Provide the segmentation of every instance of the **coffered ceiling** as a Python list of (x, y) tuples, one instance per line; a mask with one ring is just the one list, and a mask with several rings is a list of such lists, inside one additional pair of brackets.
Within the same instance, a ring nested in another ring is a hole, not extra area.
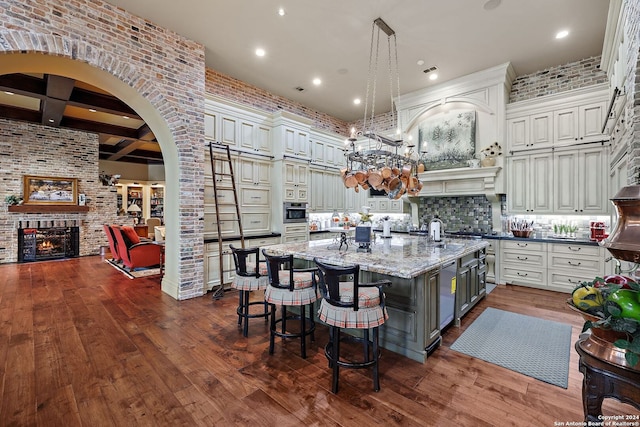
[[(346, 121), (354, 121), (363, 117), (373, 20), (381, 16), (397, 35), (400, 92), (405, 93), (442, 84), (462, 76), (510, 61), (518, 76), (601, 54), (607, 17), (609, 0), (351, 0), (259, 0), (185, 0), (178, 2), (171, 0), (106, 0), (112, 4), (203, 44), (205, 48), (206, 66), (271, 92)], [(0, 117), (96, 132), (100, 135), (100, 159), (151, 164), (162, 163), (162, 155), (152, 132), (135, 112), (119, 100), (95, 87), (60, 76), (29, 74), (0, 75)], [(375, 107), (376, 114), (389, 111), (391, 107), (388, 79), (382, 70)], [(438, 79), (432, 81), (424, 71), (437, 66)], [(555, 33), (565, 29), (570, 33), (565, 39), (555, 40)], [(265, 50), (264, 57), (257, 57), (254, 52), (257, 47)], [(355, 106), (353, 100), (357, 96), (364, 102)], [(381, 58), (385, 58), (386, 46), (381, 46)], [(311, 84), (314, 77), (323, 81), (318, 85)], [(277, 14), (282, 7), (284, 15)]]

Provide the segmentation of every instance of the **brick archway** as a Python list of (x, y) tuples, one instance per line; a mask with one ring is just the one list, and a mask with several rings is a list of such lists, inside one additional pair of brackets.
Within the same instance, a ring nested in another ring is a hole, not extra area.
[[(199, 141), (203, 144), (203, 117), (196, 114), (204, 108), (204, 65), (202, 75), (202, 98), (200, 107), (186, 105), (180, 100), (167, 98), (167, 87), (157, 81), (161, 76), (150, 77), (148, 71), (129, 58), (110, 53), (85, 41), (51, 34), (11, 30), (0, 32), (0, 52), (10, 57), (0, 61), (0, 74), (15, 72), (44, 72), (61, 75), (81, 80), (108, 91), (125, 102), (138, 113), (155, 133), (163, 153), (167, 188), (165, 218), (172, 227), (167, 227), (166, 273), (162, 283), (162, 290), (178, 300), (203, 295), (203, 263), (202, 214), (197, 213), (203, 209), (203, 198), (198, 189), (203, 187), (203, 149), (195, 149)], [(182, 97), (190, 100), (195, 97), (185, 92)], [(184, 206), (190, 206), (189, 212), (185, 214)], [(197, 105), (198, 96), (193, 102)]]

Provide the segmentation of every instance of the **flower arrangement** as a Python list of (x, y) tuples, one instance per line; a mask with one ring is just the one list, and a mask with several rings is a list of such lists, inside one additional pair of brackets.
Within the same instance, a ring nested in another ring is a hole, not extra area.
[(618, 333), (617, 339), (613, 342), (614, 346), (626, 350), (625, 357), (627, 363), (631, 366), (639, 366), (640, 358), (640, 284), (631, 278), (617, 274), (603, 277), (596, 277), (592, 282), (584, 282), (573, 290), (571, 301), (572, 306), (592, 316), (591, 318), (584, 316), (586, 320), (582, 331), (597, 329), (614, 331)]
[(5, 203), (10, 206), (15, 205), (20, 205), (23, 201), (24, 200), (20, 197), (15, 195), (9, 195), (5, 197)]
[(501, 156), (502, 154), (502, 148), (499, 144), (498, 142), (494, 142), (494, 143), (479, 152), (484, 156), (487, 157), (494, 157)]
[(371, 222), (374, 215), (368, 212), (359, 212), (360, 218), (360, 222), (362, 223)]

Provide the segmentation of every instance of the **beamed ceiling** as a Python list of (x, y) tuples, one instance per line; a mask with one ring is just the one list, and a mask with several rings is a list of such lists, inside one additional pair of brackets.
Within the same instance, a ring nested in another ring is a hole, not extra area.
[(86, 83), (65, 77), (47, 74), (0, 74), (0, 117), (21, 121), (25, 121), (44, 125), (97, 133), (99, 137), (99, 159), (105, 160), (144, 164), (164, 164), (161, 151), (153, 133), (141, 118), (126, 104), (110, 94)]

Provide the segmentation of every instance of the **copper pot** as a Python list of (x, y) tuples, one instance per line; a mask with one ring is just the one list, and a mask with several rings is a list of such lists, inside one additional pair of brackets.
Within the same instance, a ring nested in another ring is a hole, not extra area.
[(347, 173), (344, 178), (344, 183), (347, 188), (352, 188), (357, 187), (358, 183), (358, 182), (354, 174), (351, 173)]
[(417, 169), (418, 173), (423, 173), (425, 171), (425, 167), (423, 163), (419, 163), (421, 164), (418, 164)]
[(402, 169), (401, 173), (403, 177), (409, 178), (411, 175), (412, 169), (412, 165), (408, 164), (402, 167)]
[(384, 179), (388, 179), (390, 178), (392, 174), (392, 170), (390, 167), (386, 166), (385, 166), (380, 170), (381, 174)]
[(374, 188), (376, 188), (381, 185), (383, 181), (383, 177), (381, 173), (379, 171), (375, 170), (370, 170), (369, 173), (368, 179), (368, 183)]
[(364, 171), (360, 170), (359, 170), (355, 172), (355, 177), (359, 185), (366, 181), (367, 177), (366, 173)]
[(611, 200), (615, 206), (618, 215), (618, 219), (614, 230), (608, 238), (602, 244), (615, 258), (636, 263), (640, 262), (640, 185), (623, 187)]

